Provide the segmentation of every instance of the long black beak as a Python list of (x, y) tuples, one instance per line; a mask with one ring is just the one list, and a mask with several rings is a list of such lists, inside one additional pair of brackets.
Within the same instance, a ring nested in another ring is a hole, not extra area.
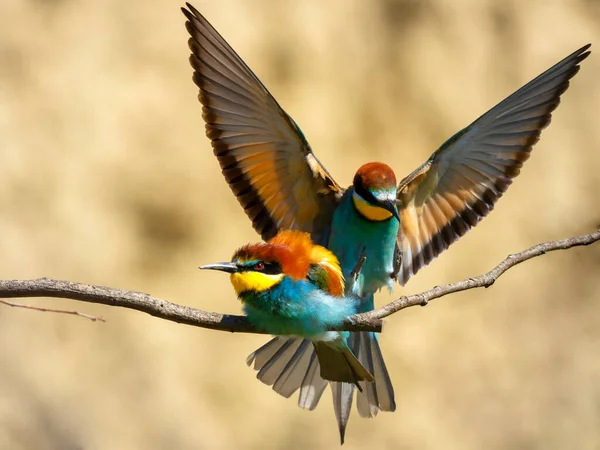
[(391, 200), (385, 200), (387, 201), (377, 203), (379, 206), (388, 211), (400, 222), (400, 217), (397, 209), (396, 202), (397, 201)]
[(230, 273), (234, 273), (238, 272), (238, 268), (237, 265), (231, 262), (221, 262), (223, 263), (219, 263), (204, 265), (199, 267), (199, 269), (206, 270), (206, 269), (223, 271), (226, 272)]

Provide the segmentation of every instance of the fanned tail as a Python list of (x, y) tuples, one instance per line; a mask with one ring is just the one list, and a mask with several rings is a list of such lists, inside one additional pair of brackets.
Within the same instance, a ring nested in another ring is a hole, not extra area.
[[(254, 369), (258, 371), (257, 378), (267, 385), (273, 386), (273, 390), (287, 398), (299, 389), (298, 405), (303, 409), (312, 410), (316, 408), (328, 382), (321, 377), (321, 369), (315, 348), (312, 342), (306, 339), (283, 337), (279, 336), (273, 339), (250, 355), (247, 360), (248, 365), (254, 364)], [(361, 417), (371, 418), (376, 416), (379, 411), (394, 411), (396, 407), (394, 397), (394, 391), (379, 345), (376, 333), (368, 332), (350, 332), (349, 346), (362, 366), (375, 378), (375, 382), (358, 381), (363, 391), (357, 394), (357, 408)], [(355, 385), (351, 383), (331, 382), (334, 409), (342, 445), (352, 405)]]
[(257, 378), (264, 383), (273, 387), (275, 391), (288, 399), (296, 390), (300, 389), (298, 404), (303, 409), (313, 410), (317, 405), (327, 384), (320, 375), (320, 367), (313, 343), (309, 340), (305, 339), (277, 336), (251, 354), (246, 361), (249, 366), (254, 364), (254, 369), (258, 371)]

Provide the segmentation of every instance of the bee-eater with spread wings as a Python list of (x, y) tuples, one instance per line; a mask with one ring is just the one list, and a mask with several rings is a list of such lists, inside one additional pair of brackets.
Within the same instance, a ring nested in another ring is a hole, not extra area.
[[(187, 3), (188, 9), (183, 9), (189, 34), (190, 62), (194, 70), (193, 80), (199, 88), (207, 134), (228, 184), (263, 239), (270, 239), (281, 229), (294, 229), (309, 232), (315, 242), (330, 249), (339, 259), (344, 275), (348, 276), (364, 248), (366, 259), (354, 293), (361, 298), (360, 312), (374, 309), (373, 296), (376, 291), (397, 281), (402, 285), (487, 215), (517, 175), (569, 85), (569, 80), (579, 71), (579, 63), (589, 55), (589, 44), (576, 51), (531, 81), (443, 143), (426, 162), (397, 184), (393, 169), (382, 163), (368, 163), (359, 168), (350, 187), (345, 189), (338, 185), (318, 160), (295, 121), (282, 109), (258, 78), (221, 36), (197, 10)], [(309, 409), (315, 408), (327, 384), (319, 375), (317, 358), (303, 356), (313, 350), (300, 339), (274, 339), (252, 354), (247, 361), (258, 370), (258, 378), (286, 397), (300, 388), (299, 406)], [(359, 415), (373, 418), (379, 410), (393, 411), (395, 406), (393, 389), (375, 333), (352, 333), (350, 346), (360, 361), (375, 378), (375, 383), (366, 383), (357, 400)], [(334, 406), (342, 441), (351, 408), (354, 384), (332, 382)], [(294, 389), (280, 390), (282, 377), (289, 376), (292, 369), (305, 377), (293, 377), (298, 382)]]

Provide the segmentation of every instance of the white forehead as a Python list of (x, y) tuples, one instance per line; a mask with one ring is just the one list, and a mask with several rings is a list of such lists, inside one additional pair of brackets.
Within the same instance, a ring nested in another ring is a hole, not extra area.
[(390, 201), (395, 201), (396, 199), (396, 191), (397, 190), (394, 189), (390, 190), (382, 190), (374, 191), (372, 192), (374, 196), (377, 200), (381, 202)]

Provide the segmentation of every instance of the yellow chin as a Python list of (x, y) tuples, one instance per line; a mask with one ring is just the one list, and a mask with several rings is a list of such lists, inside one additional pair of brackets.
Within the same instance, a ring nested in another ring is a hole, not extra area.
[(385, 209), (380, 207), (371, 205), (365, 201), (362, 197), (355, 193), (354, 192), (352, 197), (354, 206), (361, 215), (367, 219), (373, 221), (381, 221), (386, 220), (392, 217), (392, 213)]
[(251, 291), (256, 292), (261, 292), (269, 289), (281, 281), (284, 275), (282, 274), (266, 274), (258, 272), (247, 271), (245, 272), (235, 273), (230, 276), (230, 280), (238, 296), (243, 292)]

